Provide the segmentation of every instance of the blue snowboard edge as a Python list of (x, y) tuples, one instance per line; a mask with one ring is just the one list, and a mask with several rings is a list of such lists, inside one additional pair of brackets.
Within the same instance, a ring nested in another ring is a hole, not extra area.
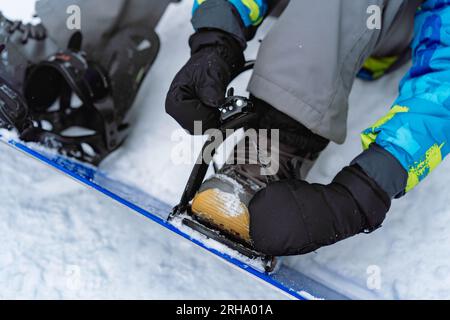
[(301, 273), (286, 266), (281, 266), (280, 270), (275, 274), (269, 275), (259, 271), (239, 260), (227, 254), (207, 246), (199, 240), (192, 237), (168, 222), (167, 218), (171, 210), (170, 206), (161, 202), (155, 198), (139, 190), (109, 178), (103, 173), (95, 168), (55, 154), (47, 154), (42, 151), (36, 151), (22, 143), (14, 140), (9, 140), (8, 144), (21, 151), (53, 167), (80, 182), (100, 192), (157, 223), (167, 229), (192, 242), (206, 250), (214, 254), (227, 262), (245, 271), (296, 299), (303, 300), (309, 300), (313, 298), (321, 299), (340, 300), (345, 300), (349, 298), (309, 278)]

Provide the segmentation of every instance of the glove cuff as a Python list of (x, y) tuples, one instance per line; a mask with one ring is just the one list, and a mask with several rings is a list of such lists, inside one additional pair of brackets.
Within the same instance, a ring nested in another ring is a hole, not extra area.
[(348, 190), (357, 204), (361, 214), (366, 222), (364, 228), (368, 232), (372, 232), (380, 227), (385, 219), (391, 205), (391, 200), (387, 193), (371, 178), (365, 174), (363, 170), (357, 165), (353, 165), (345, 168), (334, 178), (333, 183), (341, 186)]
[(404, 196), (408, 178), (408, 174), (401, 164), (393, 155), (383, 148), (375, 143), (374, 143), (365, 151), (356, 158), (352, 163), (359, 165), (366, 174), (370, 177), (392, 198), (398, 198)]
[(203, 29), (195, 33), (190, 37), (189, 44), (191, 48), (191, 56), (203, 50), (213, 50), (224, 60), (229, 67), (233, 78), (240, 73), (245, 64), (245, 58), (243, 53), (244, 49), (242, 47), (233, 36), (225, 32), (218, 30)]

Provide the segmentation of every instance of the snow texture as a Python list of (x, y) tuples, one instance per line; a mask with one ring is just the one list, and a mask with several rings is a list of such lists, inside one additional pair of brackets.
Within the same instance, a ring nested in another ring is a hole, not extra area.
[[(33, 159), (0, 143), (0, 204), (0, 298), (17, 299), (186, 299), (279, 299), (285, 296), (252, 279), (239, 270), (231, 268), (203, 250), (100, 194), (88, 189)], [(187, 27), (189, 6), (186, 2), (180, 6), (173, 6), (159, 28), (162, 38), (174, 37), (174, 44), (163, 45), (160, 58), (146, 83), (139, 102), (141, 119), (137, 124), (136, 131), (125, 148), (110, 160), (116, 172), (124, 170), (122, 174), (141, 183), (145, 179), (144, 186), (167, 199), (177, 197), (188, 174), (187, 168), (172, 170), (166, 155), (170, 153), (170, 146), (163, 147), (176, 125), (163, 115), (165, 91), (179, 64), (171, 66), (161, 58), (180, 51), (182, 55), (175, 60), (179, 63), (188, 56), (188, 50), (185, 44), (191, 29)], [(34, 0), (1, 1), (0, 10), (14, 18), (31, 17)], [(179, 11), (183, 13), (181, 21), (172, 21)]]
[[(9, 298), (278, 298), (282, 296), (203, 253), (192, 245), (100, 195), (87, 190), (36, 162), (1, 145), (0, 192), (1, 209), (0, 232), (0, 297)], [(347, 295), (356, 298), (412, 299), (417, 298), (450, 298), (450, 258), (447, 254), (450, 243), (450, 209), (448, 204), (450, 161), (445, 161), (436, 171), (407, 196), (394, 202), (383, 228), (369, 235), (361, 235), (308, 255), (285, 259), (285, 263)], [(158, 197), (171, 204), (177, 203), (191, 169), (191, 164), (175, 165), (173, 149), (180, 142), (173, 139), (178, 126), (164, 111), (164, 99), (171, 80), (190, 55), (187, 40), (193, 29), (185, 27), (189, 24), (191, 1), (185, 0), (180, 4), (172, 5), (158, 27), (162, 40), (161, 52), (146, 81), (136, 104), (134, 130), (127, 143), (103, 164), (103, 170)], [(351, 96), (348, 139), (344, 145), (332, 145), (324, 152), (308, 179), (312, 182), (329, 183), (337, 172), (361, 151), (359, 133), (387, 112), (397, 94), (399, 82), (408, 66), (374, 83), (356, 82)], [(31, 12), (33, 0), (1, 2), (0, 11), (19, 17)], [(256, 39), (249, 47), (247, 54), (250, 59), (256, 56), (258, 41), (271, 25), (271, 21), (263, 25)], [(237, 82), (237, 94), (242, 94), (248, 74)], [(184, 136), (185, 143), (191, 143), (190, 137)]]

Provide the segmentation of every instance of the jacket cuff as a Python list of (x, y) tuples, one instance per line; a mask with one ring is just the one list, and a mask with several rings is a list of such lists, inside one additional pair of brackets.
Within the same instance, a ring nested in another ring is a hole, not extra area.
[(398, 160), (393, 155), (383, 148), (378, 145), (373, 143), (368, 150), (365, 151), (354, 160), (351, 164), (356, 164), (371, 178), (377, 183), (379, 187), (383, 189), (391, 198), (399, 198), (405, 194), (406, 184), (407, 186), (408, 175), (406, 171)]
[(207, 0), (195, 10), (191, 21), (193, 26), (196, 31), (206, 28), (213, 29), (218, 29), (226, 32), (234, 36), (239, 42), (243, 49), (245, 49), (247, 45), (248, 32), (244, 26), (234, 7), (230, 2), (222, 0)]

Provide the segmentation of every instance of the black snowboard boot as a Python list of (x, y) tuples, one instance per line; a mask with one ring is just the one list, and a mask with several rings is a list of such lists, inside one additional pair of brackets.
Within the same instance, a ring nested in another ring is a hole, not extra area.
[[(328, 146), (329, 141), (313, 133), (301, 124), (284, 114), (278, 111), (263, 101), (253, 98), (259, 117), (257, 129), (253, 135), (247, 135), (235, 148), (232, 156), (217, 174), (204, 182), (192, 203), (192, 212), (198, 218), (238, 239), (251, 244), (249, 232), (249, 214), (248, 207), (251, 200), (257, 192), (272, 182), (295, 178), (299, 179), (305, 177), (322, 151)], [(279, 139), (274, 138), (270, 129), (279, 129)], [(264, 134), (258, 129), (268, 129), (268, 135)], [(261, 151), (260, 146), (266, 149)]]

